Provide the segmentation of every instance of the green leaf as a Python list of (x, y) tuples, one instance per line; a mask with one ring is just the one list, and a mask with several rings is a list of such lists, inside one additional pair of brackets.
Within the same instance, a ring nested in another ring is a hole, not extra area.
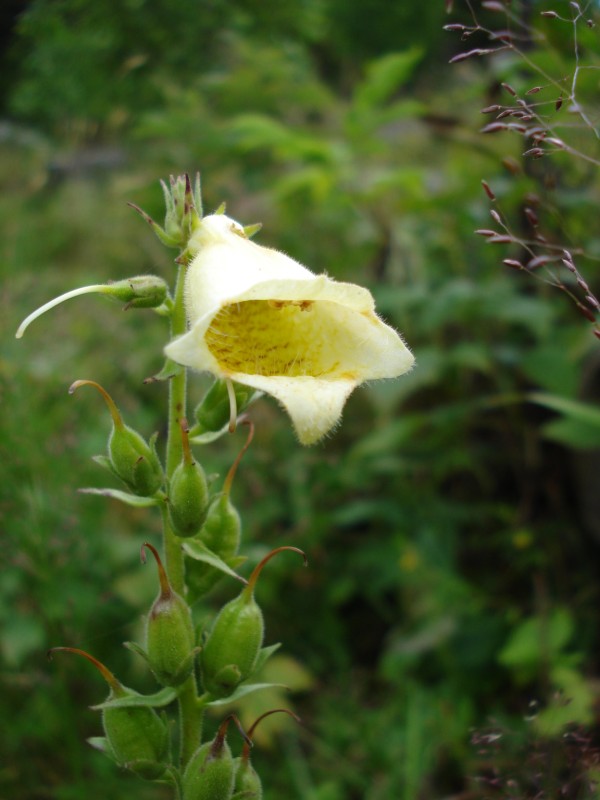
[(184, 552), (191, 558), (208, 564), (245, 584), (248, 582), (239, 575), (224, 561), (203, 544), (199, 541), (191, 539), (184, 542), (183, 547)]
[(154, 497), (143, 497), (131, 494), (120, 490), (109, 488), (81, 488), (77, 491), (84, 494), (90, 494), (103, 496), (118, 500), (130, 506), (137, 507), (148, 507), (156, 505), (160, 502), (158, 498)]
[(131, 693), (126, 696), (111, 699), (97, 705), (90, 707), (94, 710), (99, 710), (118, 707), (122, 708), (131, 707), (146, 707), (157, 708), (167, 706), (177, 698), (177, 690), (172, 687), (166, 687), (156, 693), (151, 695), (142, 695), (132, 690), (127, 690)]
[(232, 694), (225, 698), (221, 698), (211, 701), (205, 705), (209, 706), (222, 706), (236, 701), (247, 695), (260, 690), (275, 688), (287, 688), (284, 684), (274, 683), (259, 683), (255, 684), (241, 684)]

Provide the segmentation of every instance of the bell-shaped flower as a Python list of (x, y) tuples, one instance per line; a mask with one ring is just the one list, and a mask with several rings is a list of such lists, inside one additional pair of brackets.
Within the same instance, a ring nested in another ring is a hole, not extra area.
[(411, 368), (415, 359), (397, 332), (376, 316), (373, 298), (369, 291), (353, 284), (337, 282), (324, 275), (317, 276), (299, 263), (282, 253), (250, 242), (240, 224), (222, 214), (204, 217), (188, 246), (197, 253), (189, 266), (186, 278), (185, 297), (189, 331), (166, 346), (166, 354), (177, 363), (266, 392), (279, 400), (289, 413), (300, 441), (304, 444), (314, 443), (334, 427), (340, 418), (345, 401), (356, 386), (368, 380), (397, 377)]

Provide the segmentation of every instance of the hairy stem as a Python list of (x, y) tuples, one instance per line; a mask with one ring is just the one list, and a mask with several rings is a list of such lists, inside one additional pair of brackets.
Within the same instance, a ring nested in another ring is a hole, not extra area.
[[(170, 379), (169, 386), (168, 431), (166, 458), (167, 477), (169, 481), (182, 457), (183, 450), (180, 420), (186, 418), (186, 370), (184, 368)], [(167, 573), (173, 589), (181, 595), (184, 591), (184, 571), (183, 554), (179, 540), (175, 535), (169, 523), (167, 514), (163, 514), (164, 536), (164, 549)], [(185, 265), (181, 265), (178, 272), (171, 323), (171, 339), (184, 333), (186, 328), (186, 322), (183, 295), (185, 272)]]
[[(197, 700), (198, 694), (195, 675), (193, 671), (190, 677), (180, 686), (178, 696), (180, 734), (180, 760), (183, 769), (201, 742), (203, 711)], [(167, 478), (170, 480), (183, 455), (182, 433), (180, 421), (186, 417), (186, 370), (184, 369), (170, 379), (168, 415), (168, 433), (166, 457)], [(164, 549), (167, 574), (171, 585), (178, 594), (184, 597), (185, 585), (184, 559), (180, 541), (173, 531), (169, 521), (166, 505), (163, 512)], [(185, 333), (186, 321), (184, 303), (184, 283), (186, 264), (181, 264), (178, 272), (171, 323), (171, 337)]]

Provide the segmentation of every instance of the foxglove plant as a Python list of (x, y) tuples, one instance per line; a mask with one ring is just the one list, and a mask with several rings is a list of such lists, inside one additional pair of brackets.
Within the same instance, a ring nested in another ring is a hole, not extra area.
[[(142, 561), (149, 549), (157, 565), (158, 594), (147, 614), (144, 645), (128, 643), (129, 648), (144, 658), (161, 689), (147, 696), (126, 687), (98, 660), (78, 648), (61, 646), (51, 650), (79, 654), (95, 665), (111, 690), (106, 700), (95, 708), (101, 711), (104, 735), (90, 741), (119, 765), (146, 779), (171, 784), (179, 800), (225, 800), (262, 797), (261, 779), (249, 768), (247, 735), (243, 757), (234, 759), (226, 737), (231, 716), (224, 720), (213, 740), (202, 740), (202, 723), (206, 708), (229, 703), (266, 686), (251, 681), (278, 645), (264, 647), (264, 617), (254, 595), (259, 576), (267, 561), (284, 550), (304, 554), (295, 547), (281, 546), (262, 559), (247, 580), (238, 575), (241, 519), (230, 499), (230, 490), (241, 456), (252, 440), (253, 426), (245, 410), (263, 393), (272, 395), (287, 409), (301, 444), (316, 443), (338, 423), (346, 399), (354, 388), (366, 380), (395, 377), (411, 369), (414, 358), (398, 334), (376, 315), (372, 295), (363, 288), (316, 275), (288, 256), (249, 241), (260, 226), (244, 227), (224, 214), (224, 209), (203, 218), (199, 178), (193, 187), (185, 174), (163, 185), (167, 213), (163, 228), (136, 206), (163, 244), (177, 249), (177, 276), (172, 293), (164, 279), (149, 275), (71, 290), (34, 311), (17, 329), (20, 338), (33, 320), (62, 301), (87, 293), (100, 293), (135, 308), (150, 308), (171, 320), (171, 338), (165, 349), (166, 362), (157, 378), (169, 386), (167, 437), (164, 459), (158, 453), (155, 436), (148, 441), (127, 424), (109, 392), (92, 380), (75, 380), (70, 393), (89, 385), (101, 394), (113, 421), (106, 454), (95, 459), (123, 484), (124, 489), (86, 489), (137, 507), (156, 507), (163, 521), (162, 553), (149, 541), (142, 548)], [(248, 440), (220, 490), (211, 494), (204, 469), (191, 449), (235, 430), (237, 422), (249, 425)], [(227, 575), (245, 584), (240, 594), (221, 608), (210, 631), (200, 640), (196, 634), (190, 605)], [(214, 383), (198, 404), (189, 425), (186, 372), (189, 368), (213, 374)], [(167, 712), (176, 704), (179, 721), (176, 756), (173, 750)]]

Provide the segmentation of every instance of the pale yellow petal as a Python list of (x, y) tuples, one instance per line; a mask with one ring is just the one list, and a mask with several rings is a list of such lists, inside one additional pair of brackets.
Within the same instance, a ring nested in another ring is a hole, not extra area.
[(313, 444), (333, 429), (340, 421), (344, 404), (356, 385), (356, 381), (346, 380), (328, 381), (310, 377), (293, 378), (279, 377), (266, 378), (254, 375), (240, 376), (240, 381), (272, 395), (283, 405), (292, 420), (294, 428), (300, 442), (305, 445)]

